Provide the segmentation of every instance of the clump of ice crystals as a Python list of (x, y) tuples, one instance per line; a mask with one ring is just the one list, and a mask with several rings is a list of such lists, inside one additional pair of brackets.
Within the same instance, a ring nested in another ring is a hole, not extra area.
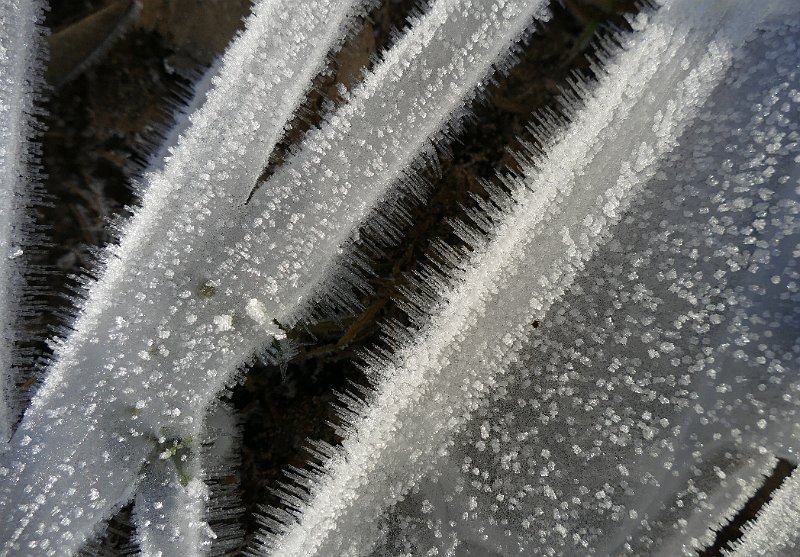
[[(8, 466), (0, 467), (0, 513), (9, 517), (0, 523), (4, 551), (49, 553), (74, 551), (116, 508), (135, 496), (141, 475), (156, 476), (163, 463), (153, 461), (154, 441), (166, 427), (176, 439), (199, 438), (203, 416), (217, 394), (235, 381), (242, 366), (283, 333), (272, 326), (276, 322), (291, 324), (320, 310), (320, 290), (343, 306), (355, 301), (352, 291), (358, 257), (344, 257), (359, 226), (370, 224), (391, 238), (400, 183), (419, 186), (408, 171), (442, 137), (449, 122), (458, 119), (497, 66), (504, 66), (514, 45), (534, 19), (544, 17), (544, 0), (497, 0), (477, 3), (461, 0), (438, 0), (389, 48), (343, 105), (307, 134), (299, 147), (267, 181), (255, 188), (269, 154), (330, 50), (338, 45), (365, 4), (359, 0), (313, 1), (263, 0), (256, 4), (246, 29), (229, 48), (206, 99), (160, 169), (148, 175), (142, 206), (124, 229), (119, 245), (109, 247), (102, 277), (93, 284), (66, 340), (55, 343), (55, 356), (9, 450)], [(202, 505), (201, 489), (191, 494), (196, 512)], [(186, 528), (197, 528), (202, 520), (186, 520)], [(209, 538), (202, 528), (189, 536)]]
[[(566, 293), (531, 331), (522, 361), (499, 379), (488, 404), (475, 414), (436, 473), (384, 519), (385, 538), (375, 555), (689, 555), (713, 541), (712, 529), (724, 523), (758, 487), (778, 455), (796, 459), (800, 437), (797, 425), (800, 383), (800, 203), (800, 75), (797, 27), (777, 26), (758, 34), (731, 68), (654, 175)], [(762, 554), (757, 545), (749, 545), (750, 555)]]
[(456, 226), (472, 249), (468, 259), (447, 278), (430, 272), (422, 291), (445, 292), (432, 306), (426, 294), (408, 295), (421, 313), (430, 312), (416, 335), (393, 330), (393, 355), (370, 354), (369, 370), (377, 385), (363, 406), (349, 399), (350, 420), (341, 450), (322, 447), (323, 468), (296, 479), (302, 487), (287, 494), (288, 511), (275, 510), (260, 541), (276, 555), (336, 555), (688, 554), (710, 541), (711, 531), (739, 507), (773, 465), (775, 455), (794, 451), (795, 380), (788, 372), (797, 358), (796, 271), (797, 241), (796, 26), (766, 24), (764, 16), (797, 14), (792, 3), (772, 2), (766, 11), (748, 2), (674, 1), (633, 21), (637, 33), (621, 38), (624, 48), (605, 61), (598, 86), (574, 85), (581, 98), (565, 99), (570, 123), (562, 127), (545, 115), (538, 131), (543, 152), (533, 150), (521, 177), (509, 176), (474, 217), (474, 228)]

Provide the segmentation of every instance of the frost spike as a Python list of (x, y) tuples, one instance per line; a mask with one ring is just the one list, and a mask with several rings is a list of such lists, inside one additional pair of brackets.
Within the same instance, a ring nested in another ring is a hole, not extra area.
[[(607, 63), (600, 85), (574, 115), (574, 121), (550, 142), (537, 168), (529, 166), (514, 196), (517, 203), (507, 210), (486, 246), (478, 244), (468, 267), (445, 298), (444, 307), (417, 336), (404, 342), (398, 354), (369, 370), (380, 379), (366, 411), (353, 425), (355, 432), (343, 442), (342, 450), (325, 465), (326, 476), (312, 491), (297, 523), (286, 523), (277, 534), (263, 533), (253, 553), (277, 556), (367, 555), (378, 536), (377, 520), (387, 508), (401, 499), (445, 454), (452, 435), (494, 386), (497, 376), (510, 366), (528, 335), (530, 320), (541, 318), (578, 273), (612, 223), (617, 221), (634, 191), (654, 173), (659, 157), (670, 151), (697, 108), (723, 76), (735, 52), (767, 12), (746, 2), (679, 0), (668, 3), (648, 21), (644, 13), (633, 21), (641, 33), (624, 41), (625, 50)], [(787, 3), (775, 3), (771, 13), (797, 9)], [(655, 119), (657, 109), (670, 108)]]
[(748, 557), (756, 555), (763, 557), (778, 557), (795, 554), (800, 548), (800, 473), (796, 467), (791, 475), (785, 479), (778, 490), (774, 492), (770, 501), (760, 512), (756, 520), (747, 526), (743, 537), (735, 543), (733, 550), (725, 553), (731, 557)]
[[(469, 105), (490, 78), (494, 69), (510, 66), (513, 48), (535, 21), (546, 18), (548, 1), (436, 0), (393, 47), (382, 55), (382, 61), (348, 97), (348, 102), (328, 117), (321, 127), (310, 132), (294, 156), (254, 192), (243, 221), (250, 239), (236, 242), (231, 258), (219, 264), (229, 273), (248, 265), (249, 258), (270, 257), (278, 262), (272, 269), (263, 264), (250, 272), (282, 287), (262, 302), (272, 314), (291, 321), (303, 318), (318, 308), (304, 307), (322, 295), (323, 300), (334, 299), (338, 305), (355, 303), (349, 287), (359, 279), (341, 270), (336, 257), (345, 245), (345, 253), (353, 255), (349, 245), (356, 230), (364, 224), (376, 232), (380, 242), (396, 238), (396, 222), (403, 219), (402, 191), (419, 196), (420, 185), (413, 170), (435, 156), (435, 147), (444, 147), (452, 130), (457, 128)], [(310, 232), (306, 238), (295, 237), (297, 229)], [(272, 243), (271, 253), (264, 253), (263, 246)], [(360, 261), (349, 261), (352, 267), (360, 267)], [(289, 272), (274, 272), (287, 267)]]

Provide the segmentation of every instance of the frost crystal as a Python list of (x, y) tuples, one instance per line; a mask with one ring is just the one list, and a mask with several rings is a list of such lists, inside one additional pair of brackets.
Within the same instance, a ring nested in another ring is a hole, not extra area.
[[(120, 245), (109, 248), (105, 273), (93, 287), (68, 340), (57, 347), (54, 364), (19, 428), (18, 439), (32, 438), (29, 443), (12, 442), (0, 499), (2, 554), (32, 551), (50, 554), (74, 551), (115, 508), (132, 498), (138, 476), (165, 424), (180, 438), (199, 437), (205, 410), (250, 354), (232, 351), (231, 345), (241, 338), (226, 302), (233, 293), (203, 274), (207, 266), (202, 247), (213, 236), (213, 246), (224, 246), (229, 218), (247, 197), (287, 122), (332, 48), (340, 43), (352, 21), (362, 10), (360, 0), (301, 3), (267, 0), (258, 3), (245, 31), (225, 55), (215, 85), (162, 169), (147, 176), (147, 189), (139, 211), (127, 227)], [(211, 358), (223, 359), (221, 363), (200, 362)], [(11, 3), (13, 12), (27, 3)]]
[(768, 505), (762, 511), (754, 524), (747, 529), (743, 538), (736, 545), (734, 551), (730, 552), (730, 557), (743, 557), (757, 555), (764, 557), (782, 557), (796, 554), (800, 548), (800, 532), (797, 527), (800, 520), (800, 479), (796, 470), (793, 474), (785, 480)]

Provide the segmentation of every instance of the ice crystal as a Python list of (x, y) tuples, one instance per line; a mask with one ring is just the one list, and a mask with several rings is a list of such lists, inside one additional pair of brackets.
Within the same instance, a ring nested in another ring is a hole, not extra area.
[[(796, 286), (800, 230), (796, 158), (799, 154), (796, 126), (800, 109), (794, 94), (798, 86), (798, 29), (780, 26), (759, 32), (735, 58), (669, 154), (658, 158), (653, 173), (618, 225), (610, 229), (607, 243), (592, 255), (561, 299), (542, 315), (542, 326), (529, 335), (519, 362), (498, 378), (491, 406), (478, 410), (448, 452), (447, 461), (392, 515), (384, 552), (395, 555), (410, 547), (416, 555), (434, 547), (459, 555), (573, 554), (691, 555), (714, 540), (711, 531), (739, 508), (774, 464), (774, 455), (794, 457), (797, 450), (798, 378), (790, 372), (800, 364), (800, 316)], [(597, 215), (583, 221), (590, 228)], [(742, 554), (765, 554), (755, 548)], [(688, 36), (680, 48), (692, 47)]]

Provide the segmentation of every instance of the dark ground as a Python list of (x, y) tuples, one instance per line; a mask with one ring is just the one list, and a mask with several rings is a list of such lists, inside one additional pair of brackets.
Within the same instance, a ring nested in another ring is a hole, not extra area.
[[(126, 207), (136, 203), (132, 187), (146, 162), (198, 74), (225, 48), (249, 10), (249, 0), (144, 0), (140, 15), (130, 14), (130, 0), (53, 0), (45, 23), (50, 29), (51, 62), (46, 74), (52, 86), (46, 104), (48, 129), (42, 137), (44, 186), (52, 205), (41, 210), (40, 222), (48, 227), (52, 245), (43, 252), (41, 263), (49, 268), (46, 289), (47, 317), (38, 325), (43, 332), (63, 324), (77, 276), (93, 268), (93, 249), (113, 240), (108, 222), (130, 215)], [(514, 149), (534, 111), (555, 104), (555, 97), (573, 71), (588, 73), (587, 53), (593, 36), (605, 25), (626, 26), (621, 14), (634, 9), (633, 0), (566, 0), (555, 7), (552, 21), (532, 37), (509, 76), (499, 76), (452, 147), (452, 157), (442, 157), (439, 173), (429, 172), (431, 201), (424, 207), (417, 207), (400, 243), (373, 260), (372, 294), (363, 298), (364, 310), (339, 322), (321, 323), (299, 333), (304, 346), (288, 367), (285, 380), (278, 368), (254, 367), (231, 397), (242, 418), (244, 431), (241, 476), (246, 528), (251, 535), (258, 505), (276, 505), (279, 501), (269, 488), (275, 486), (287, 465), (304, 466), (308, 460), (304, 448), (307, 438), (338, 442), (329, 422), (336, 422), (334, 390), (346, 390), (349, 382), (366, 383), (355, 363), (358, 350), (378, 341), (380, 321), (402, 317), (394, 301), (406, 274), (419, 266), (432, 238), (456, 241), (443, 219), (461, 215), (460, 205), (470, 205), (469, 194), (482, 194), (481, 179), (492, 179), (496, 168), (515, 165), (508, 148)], [(335, 58), (328, 76), (321, 76), (289, 135), (271, 159), (270, 166), (280, 164), (283, 154), (318, 118), (325, 103), (337, 103), (336, 84), (352, 87), (372, 55), (390, 43), (391, 30), (402, 26), (414, 0), (387, 0)], [(119, 552), (130, 529), (124, 511), (115, 520), (105, 545), (111, 555)], [(735, 532), (724, 534), (703, 556), (719, 555), (719, 548), (737, 536)]]

